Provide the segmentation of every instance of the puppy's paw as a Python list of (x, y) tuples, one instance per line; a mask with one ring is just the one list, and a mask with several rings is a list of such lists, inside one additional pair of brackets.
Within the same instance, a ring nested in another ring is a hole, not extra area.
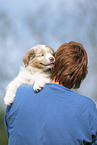
[(6, 95), (4, 98), (4, 103), (7, 105), (11, 105), (13, 103), (15, 96), (16, 95)]
[(35, 92), (37, 92), (42, 91), (40, 90), (44, 87), (42, 86), (36, 85), (34, 84), (33, 88)]

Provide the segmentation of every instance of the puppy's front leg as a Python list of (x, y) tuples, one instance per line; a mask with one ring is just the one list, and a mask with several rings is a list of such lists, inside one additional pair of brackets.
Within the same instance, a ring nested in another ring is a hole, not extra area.
[(4, 103), (7, 105), (11, 105), (12, 102), (13, 104), (14, 98), (15, 98), (18, 87), (21, 85), (17, 80), (17, 78), (14, 80), (8, 85), (4, 99)]
[(42, 91), (40, 90), (44, 87), (45, 83), (50, 83), (50, 78), (41, 78), (36, 80), (35, 81), (33, 87), (34, 91), (37, 92)]

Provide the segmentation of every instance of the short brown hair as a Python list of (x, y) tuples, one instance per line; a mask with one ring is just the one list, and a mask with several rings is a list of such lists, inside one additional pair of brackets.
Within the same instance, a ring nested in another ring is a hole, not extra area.
[(72, 42), (62, 44), (57, 50), (55, 54), (55, 62), (54, 66), (52, 70), (51, 80), (54, 80), (55, 82), (59, 82), (59, 84), (61, 84), (66, 87), (70, 89), (75, 89), (79, 88), (82, 81), (86, 77), (88, 70), (87, 72), (87, 67), (88, 59), (87, 54), (82, 44), (81, 44), (77, 42), (71, 41)]

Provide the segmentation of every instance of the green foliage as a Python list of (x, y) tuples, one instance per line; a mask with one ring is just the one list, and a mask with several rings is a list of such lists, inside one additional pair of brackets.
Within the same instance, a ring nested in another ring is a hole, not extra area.
[(8, 143), (7, 137), (4, 125), (4, 111), (0, 112), (0, 145), (7, 145)]

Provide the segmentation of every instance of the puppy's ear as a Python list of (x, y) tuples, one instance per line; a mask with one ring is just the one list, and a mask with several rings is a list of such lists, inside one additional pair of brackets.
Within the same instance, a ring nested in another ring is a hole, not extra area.
[(27, 67), (30, 61), (35, 57), (35, 53), (33, 49), (30, 50), (29, 49), (22, 59), (22, 61), (25, 66), (26, 67)]

